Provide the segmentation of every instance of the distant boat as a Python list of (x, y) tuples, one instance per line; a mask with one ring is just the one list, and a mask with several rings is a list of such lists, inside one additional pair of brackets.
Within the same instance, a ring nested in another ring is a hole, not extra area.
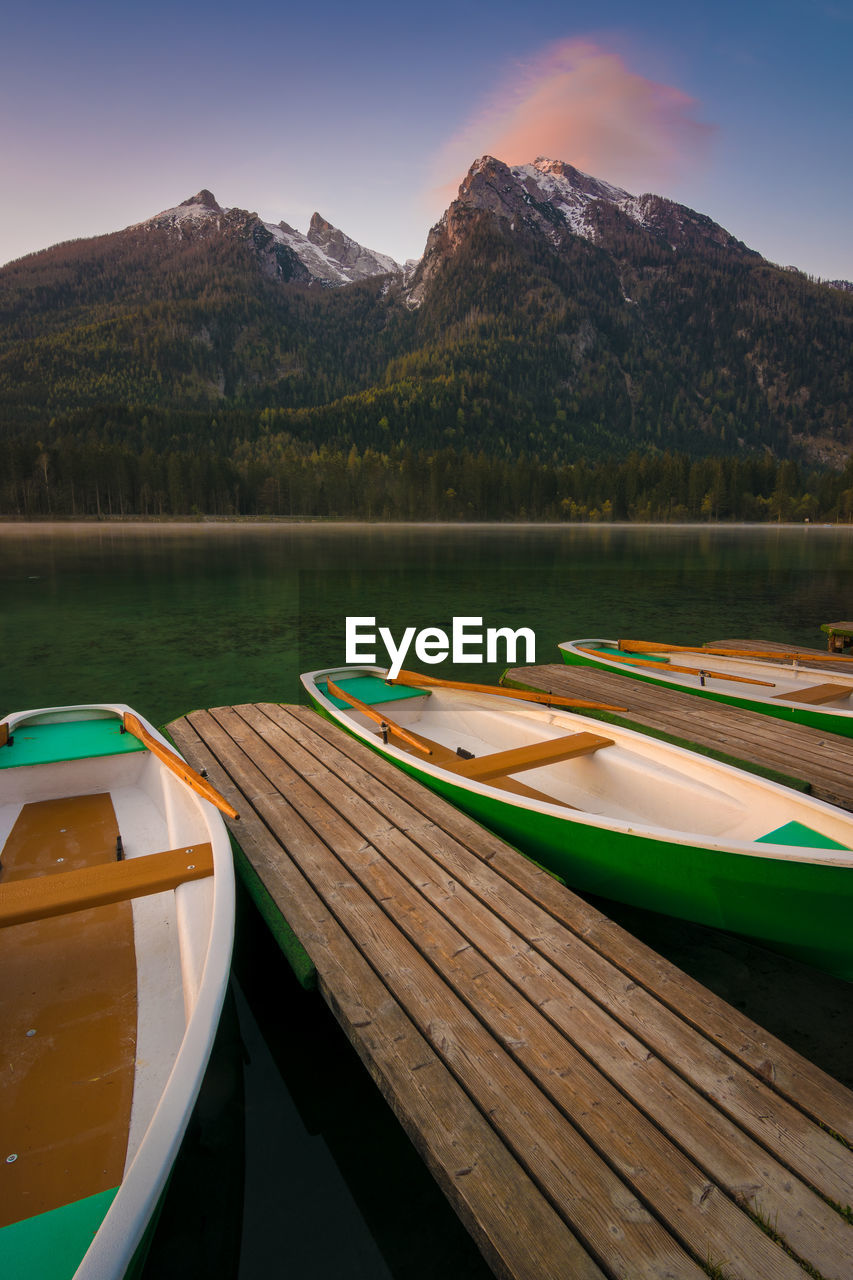
[(547, 695), (518, 695), (401, 672), (396, 682), (387, 684), (382, 668), (350, 666), (325, 669), (302, 675), (303, 684), (316, 708), (418, 780), (457, 805), (577, 889), (749, 936), (853, 981), (853, 815), (749, 773), (635, 732), (549, 705)]
[(0, 1105), (2, 1192), (0, 1196), (0, 1274), (7, 1280), (121, 1278), (142, 1256), (208, 1062), (229, 974), (234, 918), (234, 878), (229, 838), (215, 803), (234, 813), (147, 722), (124, 705), (89, 705), (16, 713), (0, 721)]
[[(796, 723), (847, 736), (853, 736), (853, 658), (839, 658), (839, 654), (816, 654), (800, 655), (765, 649), (735, 649), (722, 646), (690, 647), (629, 640), (581, 639), (563, 642), (559, 646), (564, 662), (573, 665), (586, 665), (606, 669), (665, 688), (670, 687)], [(837, 664), (850, 662), (850, 673), (820, 667), (824, 661)]]

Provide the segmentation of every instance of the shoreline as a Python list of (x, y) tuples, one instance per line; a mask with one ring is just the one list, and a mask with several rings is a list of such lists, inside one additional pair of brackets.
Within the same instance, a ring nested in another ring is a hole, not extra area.
[(697, 531), (736, 530), (853, 530), (853, 522), (703, 521), (526, 521), (518, 520), (490, 521), (415, 521), (339, 520), (244, 516), (155, 517), (137, 516), (37, 518), (33, 519), (0, 515), (0, 532), (17, 529), (33, 531), (153, 529), (167, 531), (249, 528), (263, 529), (382, 530), (519, 530), (686, 530)]

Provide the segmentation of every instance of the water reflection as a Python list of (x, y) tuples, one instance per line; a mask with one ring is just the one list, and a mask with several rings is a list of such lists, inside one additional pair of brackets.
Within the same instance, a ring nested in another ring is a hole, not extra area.
[[(205, 525), (0, 526), (0, 561), (5, 600), (0, 626), (5, 658), (0, 704), (3, 708), (111, 698), (136, 702), (158, 723), (195, 707), (262, 699), (296, 700), (299, 669), (342, 660), (344, 619), (351, 614), (374, 616), (395, 629), (449, 624), (454, 615), (482, 616), (486, 625), (534, 628), (539, 662), (556, 659), (556, 643), (571, 636), (628, 634), (688, 643), (738, 636), (821, 644), (819, 624), (849, 611), (853, 542), (849, 528), (498, 527)], [(497, 663), (481, 677), (499, 675)]]

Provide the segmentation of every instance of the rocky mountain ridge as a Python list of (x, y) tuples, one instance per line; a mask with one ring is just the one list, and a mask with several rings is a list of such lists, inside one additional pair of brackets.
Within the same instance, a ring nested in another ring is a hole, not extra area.
[(732, 253), (761, 257), (708, 217), (653, 193), (637, 196), (583, 172), (566, 163), (540, 157), (531, 164), (511, 165), (486, 155), (475, 162), (459, 188), (459, 194), (430, 233), (423, 257), (412, 283), (412, 298), (419, 301), (430, 278), (445, 260), (452, 255), (474, 218), (486, 214), (503, 222), (510, 232), (525, 231), (538, 237), (558, 253), (565, 248), (568, 237), (576, 236), (607, 249), (619, 232), (640, 231), (668, 245), (675, 253), (712, 245)]
[(239, 237), (253, 245), (260, 268), (266, 276), (283, 282), (338, 287), (377, 275), (402, 272), (403, 267), (389, 256), (365, 248), (314, 212), (306, 235), (282, 221), (277, 224), (265, 222), (256, 213), (238, 208), (222, 208), (209, 190), (204, 189), (195, 196), (132, 227), (127, 231), (164, 232), (183, 238), (202, 238), (216, 235)]

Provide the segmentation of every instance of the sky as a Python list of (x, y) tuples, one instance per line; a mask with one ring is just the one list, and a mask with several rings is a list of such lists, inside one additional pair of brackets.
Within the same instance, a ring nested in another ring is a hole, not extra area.
[(361, 243), (403, 261), (421, 256), (430, 227), (447, 206), (472, 162), (486, 153), (513, 165), (548, 155), (638, 194), (653, 191), (706, 214), (772, 261), (826, 279), (853, 279), (853, 3), (849, 0), (660, 0), (583, 4), (570, 0), (441, 0), (412, 5), (403, 0), (325, 0), (317, 7), (285, 0), (210, 4), (197, 0), (74, 0), (44, 0), (36, 7), (0, 0), (0, 264), (64, 240), (103, 234), (139, 222), (208, 188), (223, 206), (238, 206), (305, 231), (314, 210)]

